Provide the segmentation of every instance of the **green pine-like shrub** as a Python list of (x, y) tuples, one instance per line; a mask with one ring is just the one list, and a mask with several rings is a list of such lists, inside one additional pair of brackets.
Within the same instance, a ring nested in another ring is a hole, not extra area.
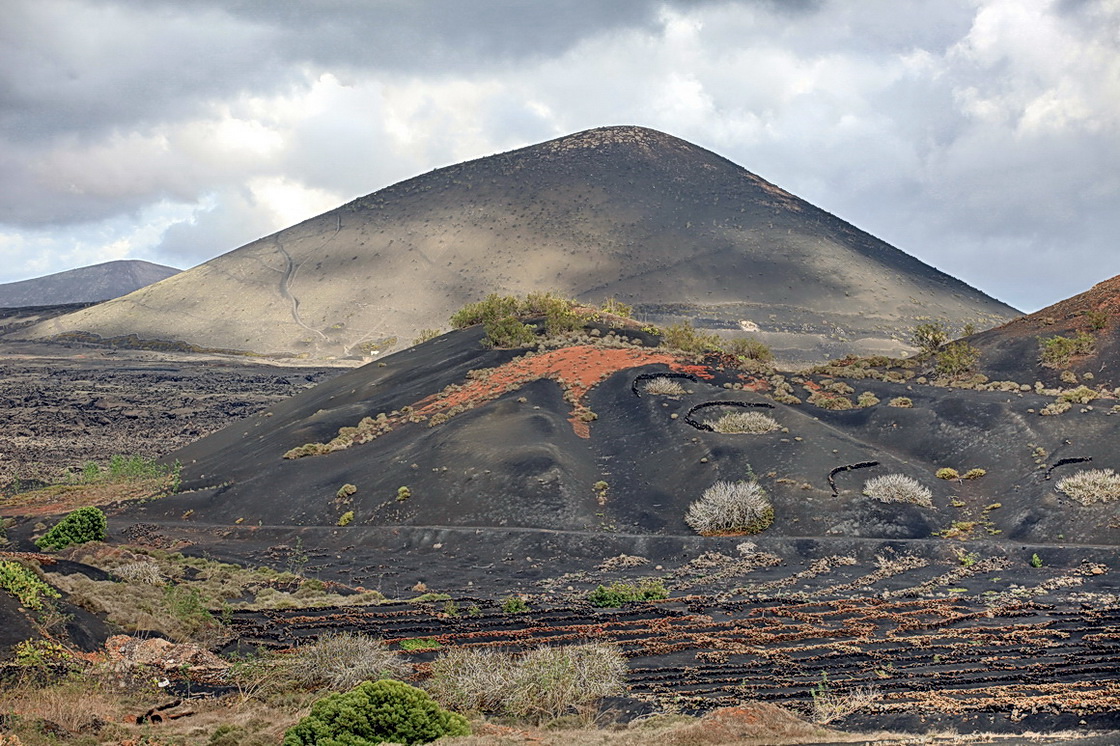
[(443, 709), (425, 692), (395, 679), (373, 682), (363, 682), (350, 691), (331, 695), (317, 701), (308, 715), (284, 734), (283, 746), (372, 746), (386, 742), (412, 745), (429, 743), (444, 736), (463, 736), (471, 734), (468, 721), (460, 715)]
[(42, 549), (60, 550), (72, 545), (105, 539), (107, 526), (105, 514), (97, 507), (83, 507), (69, 513), (43, 536), (36, 541), (36, 545)]

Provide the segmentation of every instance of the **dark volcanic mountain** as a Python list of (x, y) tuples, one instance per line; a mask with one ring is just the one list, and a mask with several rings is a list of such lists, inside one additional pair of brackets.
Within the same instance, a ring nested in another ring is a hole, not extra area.
[(591, 130), (507, 153), (443, 168), (387, 188), (228, 253), (151, 288), (35, 327), (38, 338), (81, 331), (109, 337), (135, 334), (144, 339), (181, 340), (197, 346), (309, 357), (362, 356), (403, 347), (423, 329), (444, 327), (453, 311), (492, 292), (515, 294), (547, 290), (590, 302), (614, 297), (635, 306), (640, 319), (657, 322), (690, 319), (700, 326), (731, 331), (762, 329), (763, 339), (788, 357), (819, 357), (844, 351), (897, 352), (917, 319), (939, 319), (956, 328), (969, 320), (984, 328), (1016, 315), (1011, 308), (801, 200), (714, 153), (668, 135), (639, 127), (612, 127)]
[(138, 260), (118, 260), (69, 270), (37, 278), (4, 284), (0, 284), (0, 306), (5, 308), (60, 305), (97, 302), (119, 297), (153, 284), (179, 273), (179, 269)]
[[(1089, 290), (1036, 312), (1013, 320), (999, 327), (975, 335), (968, 341), (981, 350), (980, 369), (990, 377), (1031, 384), (1038, 380), (1049, 386), (1062, 385), (1061, 372), (1070, 371), (1093, 389), (1101, 386), (1120, 387), (1120, 275), (1095, 285)], [(1063, 346), (1070, 349), (1071, 355), (1060, 354)], [(1057, 337), (1068, 339), (1071, 343), (1055, 342)], [(1044, 354), (1048, 346), (1052, 348), (1049, 354)]]

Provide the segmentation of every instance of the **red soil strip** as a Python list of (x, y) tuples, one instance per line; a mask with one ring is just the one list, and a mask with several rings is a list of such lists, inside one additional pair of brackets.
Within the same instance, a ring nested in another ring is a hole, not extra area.
[(491, 370), (487, 375), (467, 381), (457, 390), (427, 398), (417, 403), (415, 410), (418, 415), (429, 416), (460, 406), (471, 406), (495, 399), (530, 382), (546, 378), (556, 380), (564, 389), (566, 399), (574, 405), (570, 421), (576, 434), (584, 438), (590, 437), (589, 425), (579, 417), (586, 408), (582, 399), (593, 386), (618, 371), (653, 364), (665, 364), (672, 370), (712, 379), (711, 374), (701, 366), (683, 364), (676, 356), (662, 351), (600, 347), (589, 345), (579, 345), (519, 358)]

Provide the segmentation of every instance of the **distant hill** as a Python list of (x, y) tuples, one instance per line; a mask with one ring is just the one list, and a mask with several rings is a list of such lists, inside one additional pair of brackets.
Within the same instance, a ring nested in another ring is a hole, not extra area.
[(61, 305), (98, 302), (122, 296), (177, 274), (181, 271), (170, 267), (139, 260), (118, 260), (65, 271), (37, 278), (14, 282), (0, 285), (0, 307), (6, 308)]
[[(980, 369), (990, 377), (1027, 383), (1041, 381), (1048, 386), (1070, 383), (1060, 381), (1063, 370), (1075, 373), (1080, 381), (1095, 388), (1102, 385), (1120, 387), (1120, 275), (1095, 285), (1089, 290), (1031, 314), (1017, 318), (1001, 326), (976, 334), (968, 341), (981, 350)], [(1073, 352), (1068, 357), (1061, 354), (1063, 346)], [(1053, 341), (1056, 337), (1066, 338), (1069, 342)], [(1052, 351), (1044, 356), (1045, 347), (1051, 347)]]
[(452, 312), (493, 292), (508, 294), (549, 291), (595, 303), (612, 297), (634, 306), (640, 319), (657, 323), (684, 320), (729, 334), (755, 330), (785, 358), (813, 359), (844, 352), (899, 353), (913, 325), (935, 318), (957, 329), (969, 321), (984, 329), (1018, 314), (1012, 308), (794, 196), (712, 152), (658, 131), (627, 126), (593, 129), (529, 147), (436, 170), (389, 187), (206, 262), (154, 287), (31, 328), (37, 337), (85, 332), (102, 336), (181, 341), (196, 346), (315, 358), (363, 357), (408, 346), (423, 328), (445, 328)]

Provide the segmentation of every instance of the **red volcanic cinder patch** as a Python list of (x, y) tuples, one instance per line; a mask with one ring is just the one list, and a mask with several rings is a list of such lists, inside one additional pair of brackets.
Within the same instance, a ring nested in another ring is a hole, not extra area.
[(521, 357), (491, 370), (485, 375), (469, 380), (455, 390), (441, 394), (418, 403), (416, 407), (417, 415), (429, 416), (460, 406), (471, 406), (494, 399), (506, 392), (520, 387), (532, 381), (547, 378), (558, 381), (564, 389), (566, 397), (573, 406), (571, 421), (577, 436), (590, 437), (588, 423), (579, 417), (586, 409), (582, 399), (592, 387), (617, 371), (653, 364), (664, 364), (676, 371), (711, 376), (699, 366), (685, 365), (677, 356), (663, 351), (653, 350), (597, 347), (590, 345), (579, 345)]

